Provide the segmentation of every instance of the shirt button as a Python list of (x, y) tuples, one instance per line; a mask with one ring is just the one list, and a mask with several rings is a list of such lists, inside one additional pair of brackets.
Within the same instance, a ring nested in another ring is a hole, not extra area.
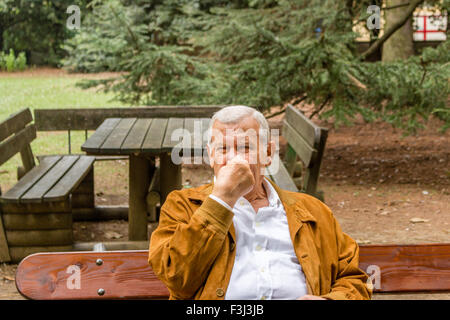
[(260, 270), (263, 274), (265, 272), (265, 268), (261, 268)]
[(261, 251), (262, 247), (259, 245), (257, 245), (256, 248), (257, 251)]
[(266, 300), (266, 296), (263, 296), (259, 299), (262, 300)]
[(222, 288), (218, 288), (216, 291), (216, 295), (219, 297), (225, 296), (224, 295), (224, 290)]
[(259, 227), (261, 224), (260, 222), (255, 222), (255, 226)]
[(239, 204), (242, 206), (245, 204), (244, 200), (240, 200)]

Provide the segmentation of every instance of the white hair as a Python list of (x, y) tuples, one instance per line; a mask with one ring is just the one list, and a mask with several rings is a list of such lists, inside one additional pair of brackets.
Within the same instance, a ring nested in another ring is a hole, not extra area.
[(212, 144), (211, 143), (212, 137), (212, 129), (213, 125), (216, 120), (222, 123), (238, 123), (245, 118), (252, 116), (259, 124), (259, 129), (260, 135), (265, 143), (268, 141), (269, 135), (269, 125), (266, 119), (262, 113), (255, 109), (247, 106), (241, 105), (235, 105), (233, 106), (228, 106), (214, 113), (209, 125), (208, 134), (208, 145)]

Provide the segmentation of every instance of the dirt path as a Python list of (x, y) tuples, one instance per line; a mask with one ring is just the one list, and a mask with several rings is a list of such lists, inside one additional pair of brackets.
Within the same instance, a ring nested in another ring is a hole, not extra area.
[[(428, 128), (417, 135), (404, 138), (388, 125), (383, 123), (367, 124), (361, 122), (354, 126), (330, 130), (319, 183), (320, 187), (325, 193), (325, 202), (331, 209), (341, 225), (342, 229), (361, 244), (450, 242), (450, 130), (445, 134), (438, 134), (435, 129), (442, 124), (436, 120), (432, 120)], [(97, 204), (127, 204), (127, 197), (122, 194), (127, 193), (127, 166), (122, 163), (102, 164), (96, 170), (96, 180)], [(122, 240), (127, 238), (127, 223), (123, 221), (110, 221), (101, 223), (85, 222), (76, 222), (74, 226), (74, 236), (76, 241)], [(2, 264), (0, 268), (0, 299), (21, 299), (20, 295), (16, 292), (13, 279), (16, 265)], [(185, 166), (183, 170), (183, 179), (189, 181), (192, 186), (202, 185), (211, 179), (211, 170), (205, 166)], [(374, 299), (450, 299), (450, 294), (440, 294), (424, 295), (376, 295)], [(280, 119), (275, 119), (274, 125), (279, 126)]]

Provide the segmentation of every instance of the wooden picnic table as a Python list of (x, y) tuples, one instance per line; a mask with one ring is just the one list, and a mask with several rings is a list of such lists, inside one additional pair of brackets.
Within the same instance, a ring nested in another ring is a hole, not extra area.
[[(203, 133), (208, 129), (210, 118), (177, 118), (108, 118), (97, 128), (93, 135), (86, 140), (81, 149), (91, 155), (129, 155), (129, 240), (148, 240), (147, 223), (147, 207), (146, 198), (152, 178), (155, 173), (155, 158), (159, 156), (160, 186), (161, 206), (168, 195), (171, 191), (182, 188), (181, 173), (181, 163), (174, 163), (171, 159), (171, 153), (174, 147), (179, 146), (182, 140), (180, 135), (173, 131), (183, 129), (190, 133), (191, 141), (183, 141), (184, 150), (189, 149), (192, 155), (202, 155), (207, 142)], [(174, 139), (171, 138), (174, 132)]]

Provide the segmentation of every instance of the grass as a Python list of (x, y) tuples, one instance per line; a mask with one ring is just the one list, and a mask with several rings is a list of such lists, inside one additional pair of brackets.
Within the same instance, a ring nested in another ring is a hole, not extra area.
[[(60, 73), (31, 76), (27, 73), (19, 74), (12, 76), (0, 72), (0, 121), (4, 120), (11, 114), (25, 108), (30, 108), (32, 112), (37, 109), (87, 108), (110, 107), (122, 107), (126, 105), (113, 100), (113, 95), (98, 92), (91, 90), (83, 90), (74, 86), (80, 79), (79, 75), (69, 75)], [(31, 145), (34, 155), (49, 154), (64, 154), (68, 153), (68, 137), (67, 132), (38, 132), (37, 139), (34, 140)], [(0, 166), (0, 185), (4, 191), (9, 189), (16, 181), (17, 167), (21, 164), (20, 155), (17, 154), (7, 162)], [(85, 132), (72, 132), (71, 136), (72, 153), (81, 153), (81, 146), (85, 139)]]

